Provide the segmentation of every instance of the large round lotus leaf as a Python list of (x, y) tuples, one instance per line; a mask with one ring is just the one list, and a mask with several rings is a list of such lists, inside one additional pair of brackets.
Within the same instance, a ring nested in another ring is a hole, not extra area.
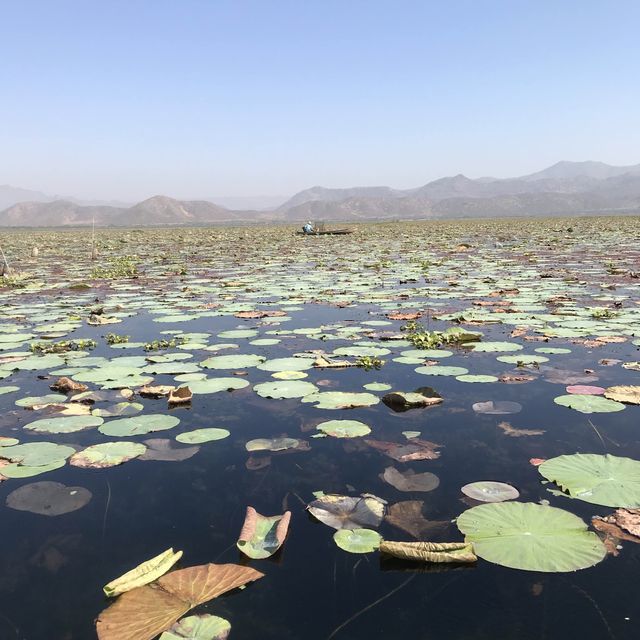
[(314, 408), (327, 409), (346, 409), (359, 407), (372, 406), (380, 402), (379, 397), (369, 393), (326, 392), (318, 392), (302, 398), (302, 403), (316, 403)]
[(239, 378), (224, 377), (226, 378), (209, 378), (202, 380), (196, 380), (192, 382), (189, 382), (189, 388), (193, 394), (209, 394), (224, 391), (231, 391), (249, 387), (249, 381)]
[(144, 367), (143, 372), (155, 375), (161, 375), (166, 374), (171, 375), (195, 373), (200, 371), (200, 367), (194, 363), (176, 362), (168, 362), (164, 363), (160, 363), (154, 364)]
[(230, 623), (223, 618), (208, 614), (204, 614), (185, 617), (174, 624), (169, 630), (162, 633), (159, 640), (226, 640), (229, 635), (231, 627)]
[(227, 430), (222, 428), (203, 428), (192, 431), (182, 433), (176, 436), (176, 441), (187, 444), (197, 444), (224, 439), (228, 437), (231, 433)]
[(152, 432), (170, 429), (178, 425), (180, 421), (177, 417), (164, 414), (150, 414), (109, 421), (99, 427), (99, 431), (105, 435), (116, 437), (125, 437), (143, 435)]
[(367, 553), (372, 552), (378, 549), (383, 538), (375, 531), (367, 529), (357, 529), (349, 530), (343, 529), (335, 532), (333, 537), (337, 546), (346, 551), (352, 553)]
[(0, 343), (5, 343), (10, 342), (21, 343), (34, 338), (34, 334), (18, 333), (10, 333), (4, 334), (0, 333)]
[(577, 410), (582, 413), (588, 414), (593, 413), (605, 413), (621, 411), (625, 409), (625, 405), (619, 402), (607, 399), (601, 396), (593, 395), (568, 394), (554, 398), (554, 402), (559, 405)]
[(386, 355), (390, 353), (390, 350), (386, 348), (370, 346), (352, 346), (348, 347), (341, 347), (334, 350), (333, 353), (338, 356), (359, 357), (378, 357)]
[(308, 377), (308, 374), (302, 371), (281, 371), (277, 372), (273, 372), (271, 377), (281, 380), (299, 380)]
[(609, 455), (585, 454), (573, 454), (552, 458), (541, 464), (538, 468), (543, 477), (555, 483), (571, 497), (595, 504), (614, 507), (640, 507), (640, 462), (629, 458)]
[(258, 331), (249, 329), (238, 329), (236, 330), (230, 330), (224, 331), (218, 334), (217, 333), (218, 337), (227, 339), (228, 337), (233, 339), (238, 338), (249, 338), (254, 337), (258, 335)]
[(467, 345), (470, 348), (475, 352), (485, 352), (489, 353), (496, 352), (503, 352), (518, 351), (522, 349), (522, 345), (509, 342), (501, 342), (498, 341), (494, 342), (480, 342)]
[(0, 395), (3, 395), (16, 392), (20, 390), (20, 388), (16, 386), (0, 386)]
[(447, 366), (433, 365), (431, 366), (422, 366), (415, 369), (416, 373), (425, 375), (444, 376), (456, 376), (463, 375), (468, 373), (468, 369), (462, 367), (452, 366)]
[(466, 374), (464, 375), (456, 376), (456, 380), (468, 383), (491, 383), (496, 382), (499, 380), (496, 376), (479, 374)]
[(58, 394), (48, 394), (44, 396), (32, 396), (19, 399), (14, 402), (18, 406), (27, 408), (40, 405), (45, 406), (49, 404), (58, 404), (66, 402), (67, 398), (66, 395)]
[(368, 435), (371, 431), (370, 427), (361, 422), (353, 420), (331, 420), (318, 424), (316, 428), (327, 435), (339, 438), (350, 438)]
[(550, 347), (540, 347), (535, 349), (536, 353), (550, 354), (554, 355), (565, 354), (571, 353), (571, 349), (566, 348)]
[(0, 457), (25, 466), (33, 467), (44, 466), (62, 460), (62, 462), (75, 453), (75, 448), (48, 442), (33, 442), (7, 447), (3, 447), (0, 451)]
[(2, 475), (7, 478), (12, 478), (16, 479), (36, 476), (48, 472), (61, 468), (66, 464), (66, 460), (63, 459), (57, 460), (45, 465), (31, 466), (14, 463), (2, 467)]
[(471, 498), (483, 502), (502, 502), (508, 500), (513, 500), (518, 498), (520, 494), (515, 488), (510, 485), (504, 483), (492, 481), (480, 481), (465, 485), (461, 489), (462, 493)]
[(501, 415), (517, 413), (522, 410), (522, 406), (518, 403), (510, 401), (487, 401), (483, 402), (477, 402), (472, 405), (473, 410), (477, 413), (493, 415)]
[(140, 456), (145, 453), (146, 449), (145, 445), (139, 443), (127, 442), (110, 442), (90, 446), (72, 456), (69, 461), (72, 466), (87, 468), (105, 468), (119, 465), (132, 459)]
[(289, 358), (279, 358), (266, 361), (256, 367), (259, 369), (272, 372), (289, 371), (304, 371), (313, 367), (314, 359), (308, 358), (300, 358), (293, 357)]
[(74, 380), (82, 382), (99, 382), (118, 381), (126, 379), (133, 376), (137, 377), (141, 375), (142, 370), (137, 367), (112, 365), (98, 368), (85, 372), (81, 372), (73, 375)]
[(433, 349), (413, 349), (400, 352), (400, 356), (413, 359), (414, 358), (422, 360), (444, 358), (452, 356), (453, 352), (447, 350)]
[(206, 379), (207, 375), (204, 373), (188, 373), (184, 374), (176, 375), (173, 379), (179, 382), (185, 382), (200, 381)]
[(640, 405), (640, 386), (623, 385), (621, 386), (613, 386), (606, 389), (604, 394), (606, 398), (618, 402), (636, 405)]
[(65, 359), (57, 355), (45, 355), (43, 356), (33, 356), (12, 364), (12, 368), (23, 370), (41, 370), (45, 369), (50, 370), (55, 368), (65, 366)]
[(279, 382), (267, 382), (255, 385), (253, 390), (261, 397), (277, 399), (300, 398), (309, 395), (318, 391), (318, 387), (309, 382), (301, 381), (283, 381)]
[(248, 441), (245, 446), (246, 450), (250, 452), (257, 451), (262, 451), (267, 450), (276, 452), (296, 448), (300, 445), (300, 440), (292, 438), (283, 437), (271, 439), (261, 438)]
[(330, 494), (323, 495), (309, 504), (307, 508), (310, 513), (321, 522), (335, 529), (357, 529), (363, 527), (378, 527), (384, 518), (385, 512), (385, 502), (375, 496), (367, 495), (356, 497)]
[(498, 356), (496, 359), (501, 362), (505, 363), (514, 364), (536, 364), (546, 362), (549, 360), (547, 357), (538, 355), (526, 354), (522, 354), (520, 355), (502, 356)]
[(141, 403), (129, 402), (122, 402), (114, 405), (111, 405), (105, 408), (98, 408), (91, 411), (92, 416), (106, 417), (129, 416), (136, 415), (145, 408)]
[(472, 542), (476, 555), (490, 562), (515, 569), (545, 572), (557, 572), (574, 571), (592, 566), (603, 560), (606, 554), (606, 549), (596, 534), (588, 531), (587, 526), (579, 517), (560, 509), (533, 503), (506, 502), (494, 504), (486, 504), (471, 508), (458, 517), (457, 526), (465, 536), (465, 542)]
[(57, 434), (72, 433), (99, 426), (103, 424), (104, 420), (100, 416), (84, 415), (49, 418), (37, 420), (24, 426), (24, 429), (40, 433), (48, 433)]
[(201, 366), (210, 369), (242, 369), (256, 367), (266, 359), (261, 356), (250, 354), (240, 354), (238, 355), (233, 355), (213, 356), (201, 362)]
[(6, 501), (8, 508), (49, 516), (56, 516), (75, 511), (83, 507), (91, 500), (92, 494), (87, 489), (80, 487), (70, 487), (57, 482), (42, 481), (24, 485), (9, 494)]

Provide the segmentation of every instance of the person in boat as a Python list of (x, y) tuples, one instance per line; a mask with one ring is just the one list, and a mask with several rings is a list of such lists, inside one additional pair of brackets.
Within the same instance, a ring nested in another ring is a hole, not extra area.
[(311, 234), (315, 233), (316, 229), (315, 230), (314, 226), (311, 221), (308, 221), (303, 227), (303, 232), (308, 235)]

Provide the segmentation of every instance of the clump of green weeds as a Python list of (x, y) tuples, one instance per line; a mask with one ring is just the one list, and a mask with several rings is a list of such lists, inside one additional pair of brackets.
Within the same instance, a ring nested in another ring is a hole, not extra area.
[(379, 358), (372, 356), (362, 356), (357, 358), (356, 362), (356, 366), (365, 370), (366, 371), (374, 370), (378, 370), (384, 365), (385, 361)]
[(30, 348), (31, 352), (38, 354), (54, 354), (72, 351), (90, 350), (95, 349), (97, 345), (96, 341), (89, 339), (80, 339), (75, 340), (52, 342), (43, 342), (31, 343)]
[(106, 342), (110, 345), (127, 343), (131, 340), (129, 335), (122, 335), (114, 333), (108, 333), (105, 337)]
[(418, 349), (432, 349), (445, 345), (453, 345), (480, 340), (481, 334), (477, 332), (467, 331), (459, 327), (451, 327), (443, 332), (434, 330), (430, 331), (413, 319), (401, 327), (402, 331), (406, 332), (406, 338), (412, 345)]
[(103, 266), (95, 267), (92, 271), (92, 277), (98, 279), (113, 279), (132, 278), (138, 275), (137, 259), (133, 256), (118, 256), (120, 257), (111, 258), (107, 266)]
[(144, 347), (143, 347), (145, 351), (156, 351), (165, 350), (176, 347), (177, 345), (186, 343), (186, 339), (179, 336), (177, 336), (170, 339), (160, 339), (145, 343)]

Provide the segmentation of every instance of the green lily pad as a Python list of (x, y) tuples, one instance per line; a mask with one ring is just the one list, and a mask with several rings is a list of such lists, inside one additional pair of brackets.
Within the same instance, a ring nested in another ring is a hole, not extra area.
[(201, 362), (200, 365), (205, 368), (212, 369), (242, 369), (255, 367), (264, 362), (265, 358), (261, 356), (250, 354), (233, 355), (213, 356)]
[(224, 439), (228, 437), (231, 433), (227, 430), (222, 428), (203, 428), (188, 432), (180, 433), (175, 439), (179, 442), (187, 444), (197, 444)]
[(202, 380), (197, 380), (188, 383), (189, 388), (193, 394), (199, 395), (216, 393), (224, 391), (230, 391), (242, 389), (249, 386), (249, 381), (236, 377), (225, 377), (223, 378), (209, 378)]
[(588, 414), (593, 413), (605, 413), (621, 411), (625, 409), (625, 404), (596, 395), (567, 394), (554, 398), (554, 402), (561, 406), (574, 409), (582, 413)]
[(498, 356), (496, 359), (501, 362), (505, 363), (514, 364), (521, 364), (525, 365), (532, 364), (537, 364), (549, 361), (549, 358), (544, 356), (529, 354), (520, 354), (522, 355), (502, 356)]
[(456, 380), (469, 383), (490, 383), (497, 382), (499, 379), (495, 376), (490, 375), (474, 374), (467, 374), (463, 375), (456, 376)]
[(308, 374), (303, 371), (281, 371), (277, 372), (273, 372), (271, 377), (281, 380), (299, 380), (308, 377)]
[(352, 553), (367, 553), (375, 551), (379, 548), (382, 538), (377, 532), (369, 529), (341, 529), (334, 533), (333, 538), (337, 546), (346, 551)]
[(272, 439), (262, 438), (250, 440), (245, 445), (246, 450), (250, 452), (259, 451), (272, 451), (274, 452), (297, 448), (300, 444), (300, 440), (286, 437), (281, 437)]
[(67, 398), (66, 395), (58, 394), (49, 394), (42, 396), (31, 396), (20, 399), (14, 402), (16, 406), (27, 408), (40, 405), (45, 406), (51, 404), (58, 404), (66, 402)]
[(327, 409), (346, 409), (360, 407), (372, 406), (380, 402), (379, 397), (369, 393), (326, 392), (318, 392), (302, 398), (302, 403), (316, 403), (314, 408)]
[(110, 442), (90, 446), (72, 456), (69, 461), (72, 466), (87, 468), (104, 468), (116, 466), (145, 454), (146, 446), (140, 443), (128, 442)]
[(16, 392), (20, 390), (20, 387), (14, 386), (0, 386), (0, 395), (3, 395)]
[(592, 566), (603, 560), (606, 554), (606, 549), (596, 534), (588, 531), (587, 526), (579, 517), (560, 509), (533, 503), (504, 502), (477, 506), (466, 511), (457, 518), (457, 526), (465, 536), (465, 542), (472, 543), (476, 555), (490, 562), (515, 569), (544, 572), (563, 572), (579, 570)]
[(363, 387), (369, 391), (385, 391), (391, 389), (392, 387), (391, 385), (384, 383), (378, 383), (374, 382), (363, 385)]
[(116, 437), (126, 437), (142, 435), (152, 432), (170, 429), (181, 423), (177, 417), (163, 414), (150, 414), (109, 421), (99, 427), (99, 431), (105, 435)]
[(312, 368), (314, 363), (314, 359), (308, 358), (300, 358), (292, 357), (290, 358), (280, 358), (268, 360), (257, 366), (258, 369), (272, 372), (289, 371), (304, 371)]
[[(61, 461), (64, 463), (65, 460), (75, 453), (75, 448), (48, 442), (33, 442), (7, 447), (3, 447), (0, 451), (0, 457), (25, 466), (32, 467), (44, 466)], [(3, 475), (6, 467), (3, 467)]]
[(46, 433), (59, 434), (72, 433), (99, 426), (103, 424), (104, 420), (100, 416), (84, 415), (70, 416), (40, 419), (25, 425), (23, 429), (40, 433)]
[(522, 345), (516, 343), (495, 341), (497, 342), (479, 342), (466, 345), (475, 352), (484, 352), (488, 353), (518, 351), (523, 349)]
[(129, 416), (135, 415), (142, 411), (145, 407), (141, 403), (129, 402), (122, 402), (103, 408), (92, 409), (91, 413), (93, 416), (106, 417)]
[(468, 369), (462, 367), (452, 366), (447, 366), (434, 365), (430, 366), (422, 366), (415, 369), (416, 373), (425, 375), (444, 376), (458, 376), (468, 374)]
[(57, 460), (46, 465), (31, 466), (20, 464), (10, 464), (2, 467), (2, 475), (7, 478), (19, 479), (32, 477), (61, 468), (66, 464), (66, 460)]
[(353, 420), (331, 420), (318, 424), (316, 428), (320, 431), (330, 436), (338, 438), (351, 438), (364, 436), (371, 433), (371, 428), (365, 424), (361, 422)]
[(537, 467), (543, 477), (555, 483), (570, 496), (594, 504), (615, 507), (640, 507), (640, 462), (629, 458), (609, 455), (585, 454), (574, 454), (551, 458)]
[(318, 387), (309, 382), (301, 381), (282, 381), (278, 382), (266, 382), (255, 385), (253, 389), (260, 396), (266, 398), (281, 399), (300, 398), (318, 392)]

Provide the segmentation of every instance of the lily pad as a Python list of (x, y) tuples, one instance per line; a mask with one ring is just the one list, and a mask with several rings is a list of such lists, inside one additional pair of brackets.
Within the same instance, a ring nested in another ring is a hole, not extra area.
[(208, 614), (203, 614), (185, 617), (174, 624), (169, 631), (162, 633), (159, 640), (227, 640), (231, 629), (231, 624), (223, 618)]
[(471, 498), (478, 501), (491, 503), (517, 499), (520, 494), (514, 487), (505, 483), (490, 481), (480, 481), (464, 485), (461, 489), (462, 493)]
[(473, 410), (477, 413), (492, 415), (503, 415), (517, 413), (522, 410), (522, 406), (518, 403), (510, 401), (487, 401), (483, 402), (479, 402), (472, 405)]
[(176, 441), (186, 444), (199, 444), (212, 441), (220, 440), (228, 437), (231, 433), (227, 430), (222, 428), (204, 428), (182, 433), (175, 437)]
[(604, 393), (605, 398), (621, 403), (637, 405), (640, 405), (640, 386), (636, 385), (622, 385), (618, 386), (613, 386), (606, 389)]
[(264, 438), (249, 440), (245, 446), (246, 450), (250, 452), (259, 451), (270, 451), (275, 452), (298, 448), (301, 441), (297, 439), (284, 437), (270, 439)]
[(380, 398), (374, 394), (366, 393), (330, 392), (319, 392), (303, 397), (301, 401), (304, 403), (316, 403), (314, 408), (325, 409), (347, 409), (361, 407), (372, 406), (380, 402)]
[(316, 428), (320, 431), (330, 436), (338, 438), (353, 438), (367, 435), (371, 432), (371, 428), (365, 424), (361, 422), (353, 420), (333, 420), (319, 423)]
[(7, 447), (0, 448), (0, 457), (28, 467), (33, 467), (46, 466), (61, 461), (63, 462), (68, 458), (75, 453), (75, 448), (48, 442), (33, 442)]
[(177, 417), (163, 414), (149, 414), (144, 415), (114, 420), (108, 422), (99, 427), (99, 431), (105, 435), (116, 437), (128, 437), (142, 435), (152, 432), (170, 429), (181, 423)]
[(415, 372), (423, 375), (444, 376), (458, 376), (468, 374), (468, 369), (463, 367), (451, 366), (432, 365), (430, 366), (423, 366), (415, 368)]
[(515, 569), (544, 572), (562, 572), (579, 570), (592, 566), (603, 560), (606, 554), (606, 549), (596, 534), (588, 531), (587, 526), (580, 518), (563, 510), (533, 503), (506, 502), (494, 504), (486, 504), (471, 508), (458, 517), (457, 526), (465, 536), (465, 542), (472, 542), (476, 555), (490, 562)]
[(291, 371), (304, 371), (313, 368), (314, 359), (310, 358), (304, 358), (292, 357), (290, 358), (279, 358), (266, 361), (256, 367), (259, 369), (272, 372)]
[(577, 410), (582, 413), (588, 414), (593, 413), (607, 413), (621, 411), (625, 409), (625, 404), (596, 395), (567, 394), (554, 398), (554, 402), (559, 405)]
[(640, 462), (629, 458), (609, 455), (585, 454), (573, 454), (552, 458), (541, 464), (538, 468), (542, 476), (548, 480), (554, 482), (571, 497), (595, 504), (614, 507), (640, 507)]
[(92, 493), (83, 487), (70, 487), (57, 482), (42, 481), (24, 485), (9, 494), (6, 501), (9, 508), (49, 516), (57, 516), (72, 512), (82, 508), (92, 499)]
[(266, 382), (258, 384), (254, 386), (254, 391), (261, 397), (276, 399), (283, 399), (300, 398), (318, 392), (318, 387), (309, 382), (293, 380), (295, 381)]
[(90, 446), (72, 456), (69, 461), (72, 466), (87, 468), (106, 468), (116, 466), (145, 454), (146, 446), (140, 443), (126, 442), (110, 442)]
[(355, 553), (359, 554), (372, 552), (378, 549), (383, 538), (375, 531), (368, 529), (357, 529), (349, 530), (343, 529), (335, 532), (333, 537), (337, 546), (350, 553)]
[(265, 361), (264, 357), (252, 354), (242, 354), (238, 355), (230, 355), (214, 356), (205, 360), (200, 363), (202, 367), (210, 369), (218, 369), (222, 370), (227, 369), (232, 370), (250, 368), (255, 367)]
[(226, 377), (224, 378), (209, 378), (190, 382), (189, 387), (192, 393), (196, 395), (209, 394), (225, 391), (232, 391), (242, 389), (249, 386), (249, 382), (241, 378), (235, 377), (236, 378)]
[(142, 441), (147, 448), (143, 455), (138, 459), (146, 460), (178, 462), (186, 460), (194, 456), (201, 448), (197, 446), (174, 448), (172, 440), (163, 438), (152, 438)]

